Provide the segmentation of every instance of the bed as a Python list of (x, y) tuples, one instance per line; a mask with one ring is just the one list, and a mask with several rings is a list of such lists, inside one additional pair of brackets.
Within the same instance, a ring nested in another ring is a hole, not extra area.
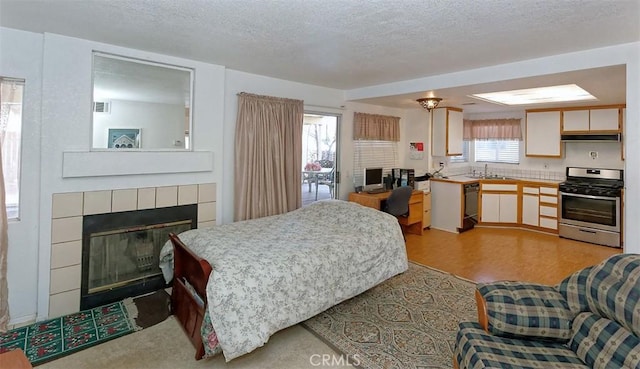
[(388, 214), (353, 203), (337, 200), (325, 200), (284, 214), (183, 232), (179, 236), (173, 235), (161, 251), (161, 267), (167, 280), (174, 279), (172, 295), (172, 310), (196, 348), (196, 359), (222, 352), (228, 361), (252, 351), (265, 344), (273, 333), (308, 319), (336, 304), (359, 294), (391, 277), (407, 270), (408, 266), (403, 234), (396, 218)]

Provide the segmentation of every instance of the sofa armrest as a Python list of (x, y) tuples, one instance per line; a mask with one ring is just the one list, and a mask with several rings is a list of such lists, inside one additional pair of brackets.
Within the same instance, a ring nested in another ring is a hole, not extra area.
[(477, 288), (475, 292), (475, 297), (477, 306), (478, 322), (485, 331), (489, 332), (488, 321), (487, 309), (486, 302), (483, 296)]
[[(564, 297), (553, 287), (529, 283), (502, 281), (483, 284), (478, 284), (476, 299), (478, 303), (478, 312), (479, 322), (487, 332), (497, 336), (537, 338), (566, 341), (571, 337), (571, 323), (575, 315), (570, 309)], [(482, 323), (485, 316), (487, 323)]]

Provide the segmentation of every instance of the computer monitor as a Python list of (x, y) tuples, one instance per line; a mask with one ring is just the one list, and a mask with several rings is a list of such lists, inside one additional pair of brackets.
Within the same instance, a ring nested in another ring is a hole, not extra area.
[(364, 190), (369, 191), (378, 189), (382, 189), (384, 187), (383, 180), (383, 168), (364, 168)]

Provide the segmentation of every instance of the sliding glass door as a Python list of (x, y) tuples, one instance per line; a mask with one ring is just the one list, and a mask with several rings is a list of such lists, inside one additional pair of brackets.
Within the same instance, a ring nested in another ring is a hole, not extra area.
[(339, 178), (339, 157), (338, 153), (339, 141), (339, 129), (340, 115), (314, 112), (305, 112), (302, 139), (302, 199), (303, 207), (315, 201), (328, 199), (337, 198)]

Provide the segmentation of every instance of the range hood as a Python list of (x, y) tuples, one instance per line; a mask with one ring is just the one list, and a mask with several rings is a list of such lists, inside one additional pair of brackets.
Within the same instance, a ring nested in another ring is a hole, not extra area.
[(621, 134), (617, 133), (618, 134), (561, 134), (561, 141), (566, 142), (621, 142)]

